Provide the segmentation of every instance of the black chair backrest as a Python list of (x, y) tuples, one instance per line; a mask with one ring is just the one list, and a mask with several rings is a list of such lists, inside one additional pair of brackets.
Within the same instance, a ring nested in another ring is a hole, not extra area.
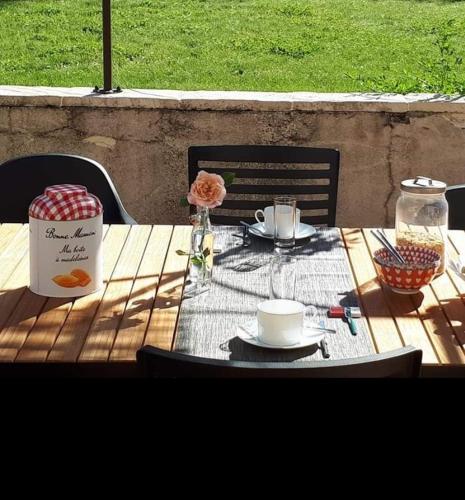
[[(241, 219), (250, 223), (255, 222), (254, 211), (273, 204), (273, 196), (278, 195), (296, 195), (298, 208), (302, 211), (301, 221), (309, 224), (335, 226), (338, 184), (339, 162), (339, 151), (334, 149), (286, 146), (233, 145), (230, 146), (191, 146), (188, 151), (189, 185), (193, 182), (200, 170), (220, 174), (227, 171), (235, 173), (237, 180), (227, 189), (228, 194), (221, 207), (216, 208), (211, 215), (211, 222), (219, 224), (238, 225)], [(245, 165), (241, 168), (240, 164), (263, 164), (262, 168), (250, 168)], [(279, 164), (283, 165), (298, 164), (297, 168), (283, 168), (283, 166), (270, 164)], [(247, 214), (236, 216), (230, 211), (247, 211)], [(307, 167), (317, 165), (316, 169)], [(269, 179), (279, 181), (270, 183)], [(220, 166), (216, 163), (227, 163)], [(213, 164), (206, 165), (207, 161)]]
[(413, 378), (419, 376), (421, 365), (422, 351), (410, 346), (384, 353), (363, 357), (343, 360), (288, 363), (246, 362), (212, 359), (192, 356), (180, 353), (163, 350), (150, 346), (145, 346), (137, 352), (137, 360), (143, 375), (147, 377), (162, 378)]
[(89, 192), (97, 196), (101, 201), (104, 208), (103, 221), (107, 224), (136, 224), (135, 220), (126, 212), (114, 185), (104, 167), (93, 160), (78, 156), (63, 154), (41, 154), (11, 159), (0, 165), (0, 223), (28, 223), (28, 208), (32, 200), (37, 196), (43, 193), (47, 186), (57, 184), (78, 184), (86, 186)]
[(449, 206), (449, 229), (465, 230), (465, 184), (461, 185), (449, 186), (446, 191), (446, 198), (448, 202)]

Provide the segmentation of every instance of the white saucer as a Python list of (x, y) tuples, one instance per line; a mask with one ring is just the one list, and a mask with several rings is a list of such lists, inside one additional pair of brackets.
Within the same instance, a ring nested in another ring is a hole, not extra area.
[(258, 323), (256, 319), (237, 327), (236, 333), (239, 338), (248, 343), (256, 346), (271, 349), (293, 349), (311, 346), (320, 342), (325, 337), (325, 333), (320, 331), (316, 331), (312, 329), (312, 325), (308, 324), (304, 326), (304, 334), (299, 342), (291, 345), (279, 346), (267, 344), (261, 341), (258, 337)]
[[(313, 226), (302, 223), (301, 222), (296, 232), (295, 238), (298, 240), (299, 239), (307, 238), (315, 234), (316, 230)], [(249, 231), (252, 234), (256, 236), (268, 239), (274, 239), (274, 235), (272, 234), (265, 233), (265, 228), (263, 223), (255, 223), (250, 226)]]

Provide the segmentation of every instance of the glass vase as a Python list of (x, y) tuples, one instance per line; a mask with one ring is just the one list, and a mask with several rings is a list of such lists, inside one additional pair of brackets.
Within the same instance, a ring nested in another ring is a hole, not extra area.
[(200, 293), (207, 290), (211, 287), (213, 260), (214, 236), (209, 216), (209, 209), (205, 207), (197, 207), (197, 214), (191, 217), (191, 221), (193, 225), (191, 244), (190, 267), (189, 278), (193, 287)]

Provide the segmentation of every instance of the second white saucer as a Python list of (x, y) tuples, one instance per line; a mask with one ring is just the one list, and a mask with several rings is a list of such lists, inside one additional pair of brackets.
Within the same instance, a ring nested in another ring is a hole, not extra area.
[[(313, 235), (316, 231), (315, 227), (301, 222), (299, 226), (296, 230), (295, 239), (299, 240), (300, 239), (307, 238)], [(272, 234), (265, 233), (264, 223), (256, 223), (251, 225), (249, 230), (251, 234), (264, 238), (269, 239), (274, 239), (274, 235)]]

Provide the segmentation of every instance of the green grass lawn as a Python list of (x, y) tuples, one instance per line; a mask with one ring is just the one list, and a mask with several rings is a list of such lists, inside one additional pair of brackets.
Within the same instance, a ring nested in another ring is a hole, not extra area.
[[(113, 0), (114, 82), (126, 88), (224, 89), (276, 91), (319, 91), (330, 92), (379, 90), (400, 92), (430, 90), (453, 92), (465, 81), (465, 69), (456, 58), (465, 53), (465, 1), (443, 0), (430, 1), (414, 0)], [(67, 86), (91, 86), (101, 83), (101, 0), (0, 0), (0, 84)], [(449, 19), (455, 20), (448, 38), (443, 41), (443, 59), (437, 44), (438, 36), (431, 33), (433, 28), (440, 28)]]

